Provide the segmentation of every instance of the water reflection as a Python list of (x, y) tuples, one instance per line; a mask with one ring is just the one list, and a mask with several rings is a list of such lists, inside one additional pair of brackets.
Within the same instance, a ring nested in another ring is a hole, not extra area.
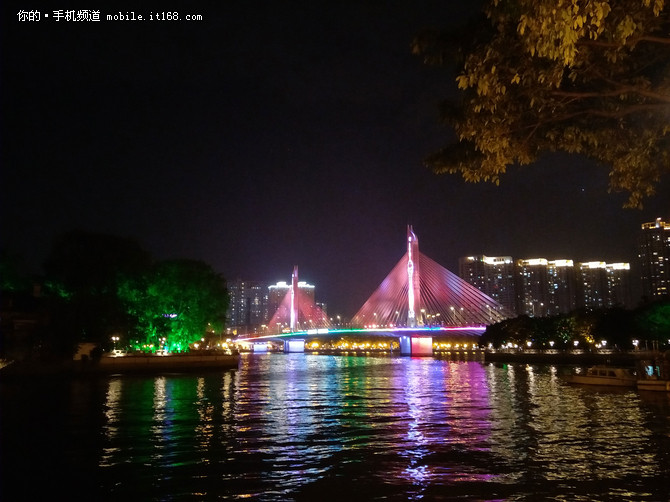
[(253, 456), (258, 455), (267, 466), (260, 467), (265, 474), (264, 483), (275, 487), (273, 493), (285, 494), (300, 485), (320, 477), (328, 468), (328, 457), (341, 446), (333, 444), (325, 430), (332, 425), (334, 413), (332, 408), (337, 406), (332, 384), (323, 366), (324, 358), (309, 359), (300, 354), (287, 355), (285, 364), (273, 364), (273, 355), (266, 354), (256, 358), (253, 362), (261, 366), (265, 377), (263, 381), (248, 380), (241, 384), (236, 403), (236, 420), (243, 431), (249, 433), (242, 452)]
[(407, 406), (407, 431), (403, 439), (406, 446), (398, 454), (405, 459), (406, 467), (396, 475), (411, 482), (415, 490), (408, 492), (408, 499), (413, 500), (419, 499), (432, 475), (431, 469), (425, 460), (429, 453), (429, 441), (423, 433), (428, 430), (430, 422), (430, 403), (422, 389), (427, 389), (429, 375), (428, 371), (429, 366), (421, 363), (426, 361), (420, 360), (415, 364), (411, 366), (411, 371), (401, 374), (400, 382), (403, 399)]
[(112, 377), (105, 381), (98, 467), (102, 469), (101, 486), (116, 499), (126, 496), (148, 500), (226, 497), (264, 500), (325, 499), (336, 490), (341, 498), (363, 499), (410, 500), (476, 496), (481, 499), (654, 498), (662, 494), (669, 476), (668, 401), (645, 401), (634, 391), (604, 393), (562, 384), (557, 367), (522, 365), (486, 365), (479, 362), (386, 357), (374, 358), (264, 354), (243, 357), (238, 370), (208, 375), (176, 375), (147, 378)]
[(587, 387), (573, 387), (560, 384), (554, 367), (544, 368), (540, 371), (534, 366), (510, 366), (496, 367), (492, 365), (487, 367), (494, 400), (492, 419), (497, 426), (491, 438), (493, 450), (499, 458), (499, 463), (509, 469), (508, 482), (537, 487), (541, 491), (559, 489), (564, 493), (579, 496), (589, 484), (607, 481), (602, 486), (610, 485), (607, 496), (621, 496), (620, 484), (639, 486), (638, 496), (645, 497), (651, 495), (642, 486), (641, 480), (665, 476), (651, 446), (650, 437), (653, 433), (645, 426), (645, 418), (639, 407), (639, 397), (635, 391), (595, 391)]

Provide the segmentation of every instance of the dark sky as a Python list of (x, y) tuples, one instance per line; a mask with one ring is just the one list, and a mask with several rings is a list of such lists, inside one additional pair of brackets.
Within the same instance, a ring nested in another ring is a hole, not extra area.
[[(667, 179), (642, 211), (622, 209), (624, 194), (607, 194), (607, 169), (569, 155), (558, 155), (510, 172), (499, 185), (465, 183), (457, 176), (434, 176), (423, 165), (421, 160), (451, 137), (438, 123), (437, 104), (455, 91), (454, 76), (444, 69), (427, 68), (409, 51), (412, 38), (421, 28), (456, 25), (475, 9), (472, 2), (418, 1), (322, 1), (201, 1), (159, 4), (153, 11), (202, 14), (203, 22), (55, 22), (52, 9), (100, 9), (102, 18), (120, 11), (149, 16), (148, 2), (112, 9), (96, 0), (86, 5), (12, 1), (2, 4), (2, 159), (1, 176), (2, 246), (26, 255), (31, 266), (39, 267), (57, 233), (75, 228), (136, 238), (158, 258), (184, 257), (204, 260), (228, 279), (289, 280), (293, 265), (299, 265), (300, 278), (316, 285), (316, 298), (329, 304), (329, 314), (353, 315), (404, 253), (406, 224), (413, 224), (423, 252), (456, 273), (459, 256), (477, 254), (633, 262), (639, 223), (670, 217), (670, 185)], [(18, 22), (18, 9), (42, 11), (41, 22)]]

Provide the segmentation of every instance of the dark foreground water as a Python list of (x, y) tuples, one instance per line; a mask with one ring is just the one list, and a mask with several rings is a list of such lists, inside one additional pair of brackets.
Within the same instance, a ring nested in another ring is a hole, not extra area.
[(564, 385), (557, 374), (564, 370), (549, 366), (495, 365), (424, 358), (366, 357), (267, 354), (243, 356), (238, 370), (198, 375), (116, 376), (89, 380), (49, 379), (0, 383), (1, 450), (0, 500), (215, 500), (219, 499), (290, 500), (655, 500), (670, 500), (670, 397), (664, 393), (645, 395), (635, 391), (605, 392)]

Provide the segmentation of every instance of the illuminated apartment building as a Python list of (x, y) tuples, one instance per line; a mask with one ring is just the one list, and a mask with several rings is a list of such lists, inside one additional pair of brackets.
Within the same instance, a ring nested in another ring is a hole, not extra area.
[(642, 291), (644, 296), (650, 300), (670, 296), (670, 223), (664, 222), (658, 217), (655, 222), (646, 223), (642, 224), (638, 242), (639, 261), (641, 268)]
[(266, 283), (254, 281), (245, 281), (239, 279), (228, 283), (227, 287), (230, 297), (230, 302), (228, 310), (228, 317), (226, 325), (230, 328), (238, 328), (242, 329), (246, 332), (251, 332), (267, 321), (268, 315), (268, 296)]
[(555, 315), (561, 313), (567, 313), (575, 309), (576, 303), (576, 293), (574, 264), (572, 260), (561, 259), (547, 262), (547, 268), (548, 300), (549, 304), (547, 311), (547, 315)]
[(493, 257), (482, 255), (464, 257), (459, 259), (459, 277), (464, 280), (504, 306), (509, 312), (516, 313), (516, 300), (514, 278), (514, 263), (511, 256)]
[(593, 261), (580, 263), (578, 265), (577, 298), (577, 306), (594, 309), (621, 306), (628, 307), (631, 303), (630, 280), (630, 265), (626, 263), (618, 263), (608, 264), (604, 262)]
[(570, 312), (577, 308), (608, 308), (616, 306), (631, 307), (630, 265), (626, 263), (586, 262), (575, 265), (572, 259), (548, 260), (544, 258), (524, 259), (513, 261), (511, 257), (488, 257), (484, 255), (478, 255), (459, 258), (459, 276), (518, 315), (527, 315), (533, 317), (549, 316)]
[(549, 310), (549, 303), (548, 260), (541, 258), (534, 259), (521, 259), (516, 261), (516, 273), (517, 313), (520, 315), (527, 315), (533, 317), (539, 317), (547, 315)]
[(613, 263), (607, 265), (607, 280), (608, 302), (608, 306), (616, 306), (633, 307), (632, 300), (630, 267), (630, 263)]
[[(269, 296), (268, 309), (269, 313), (268, 320), (272, 317), (279, 307), (287, 293), (291, 290), (291, 284), (284, 281), (281, 281), (269, 286)], [(315, 301), (315, 286), (302, 281), (298, 282), (298, 288), (303, 297), (308, 298), (313, 304)]]

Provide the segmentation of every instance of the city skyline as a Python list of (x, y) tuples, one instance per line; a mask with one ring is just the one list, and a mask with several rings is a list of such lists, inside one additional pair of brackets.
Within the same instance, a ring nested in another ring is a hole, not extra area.
[(75, 229), (133, 237), (158, 258), (184, 257), (203, 260), (230, 281), (240, 278), (273, 282), (287, 279), (296, 264), (304, 280), (317, 285), (330, 312), (356, 312), (403, 254), (406, 224), (413, 224), (426, 254), (449, 270), (456, 270), (459, 257), (474, 254), (559, 257), (634, 263), (638, 225), (657, 218), (670, 219), (670, 182), (665, 178), (642, 210), (623, 209), (625, 194), (607, 193), (608, 170), (580, 157), (561, 154), (547, 156), (534, 165), (510, 169), (498, 185), (465, 183), (457, 176), (436, 176), (423, 166), (423, 160), (453, 134), (438, 122), (439, 101), (456, 93), (455, 76), (444, 69), (426, 67), (410, 50), (412, 39), (422, 28), (458, 26), (477, 10), (477, 3), (405, 2), (384, 6), (352, 1), (326, 7), (296, 2), (278, 5), (255, 2), (231, 5), (209, 2), (192, 2), (190, 12), (204, 16), (199, 22), (151, 23), (124, 21), (74, 24), (43, 17), (39, 22), (20, 22), (16, 13), (27, 6), (4, 2), (2, 24), (3, 68), (2, 227), (3, 246), (26, 256), (30, 266), (38, 271), (56, 234)]
[[(662, 270), (667, 264), (669, 236), (660, 236), (669, 229), (668, 224), (658, 217), (655, 221), (642, 223), (638, 232), (638, 254), (631, 267), (631, 262), (607, 262), (600, 260), (576, 261), (566, 257), (550, 260), (544, 257), (514, 258), (510, 256), (490, 256), (483, 254), (460, 257), (458, 261), (458, 276), (498, 302), (510, 312), (514, 312), (518, 315), (535, 315), (536, 306), (525, 306), (524, 296), (528, 295), (530, 303), (541, 302), (537, 315), (544, 316), (570, 312), (578, 308), (607, 308), (618, 306), (633, 308), (639, 303), (662, 297), (667, 286)], [(234, 288), (250, 286), (255, 289), (289, 289), (288, 281), (281, 281), (272, 286), (266, 281), (250, 281), (238, 278), (232, 282)], [(548, 277), (544, 277), (545, 286), (523, 285), (524, 269), (530, 271), (535, 268), (541, 268)], [(346, 319), (352, 315), (348, 312), (329, 312), (328, 316)], [(645, 291), (645, 281), (649, 281), (650, 276), (654, 277), (655, 291)], [(300, 282), (311, 290), (311, 298), (315, 300), (315, 286)], [(546, 292), (532, 291), (534, 287), (546, 288), (552, 285)], [(251, 294), (253, 300), (258, 301), (258, 294)], [(649, 239), (650, 235), (658, 235), (658, 239)], [(265, 312), (268, 319), (272, 312)], [(650, 242), (658, 242), (650, 248)]]

